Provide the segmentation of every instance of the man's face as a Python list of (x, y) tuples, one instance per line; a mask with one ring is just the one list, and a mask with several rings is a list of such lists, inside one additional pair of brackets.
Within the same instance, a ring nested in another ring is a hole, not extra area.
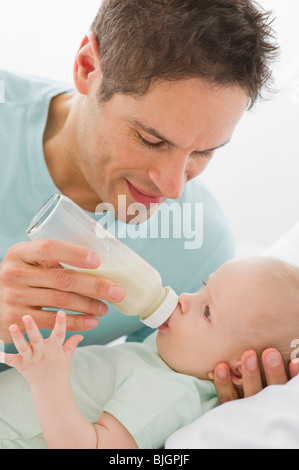
[(225, 145), (231, 138), (235, 127), (248, 105), (248, 97), (244, 91), (236, 87), (213, 87), (196, 78), (173, 82), (156, 82), (143, 97), (135, 97), (117, 93), (107, 102), (100, 105), (97, 99), (98, 82), (94, 82), (87, 95), (83, 96), (79, 115), (80, 123), (77, 136), (78, 164), (82, 176), (102, 202), (113, 204), (117, 214), (118, 195), (126, 195), (127, 205), (133, 203), (141, 203), (149, 208), (150, 204), (160, 204), (165, 198), (176, 199), (181, 196), (186, 183), (204, 171), (216, 148)]

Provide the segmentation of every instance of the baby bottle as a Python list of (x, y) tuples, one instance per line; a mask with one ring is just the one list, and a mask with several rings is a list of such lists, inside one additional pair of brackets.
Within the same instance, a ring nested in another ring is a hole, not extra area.
[(54, 239), (86, 247), (94, 251), (100, 256), (101, 261), (100, 268), (89, 270), (66, 265), (61, 263), (63, 267), (87, 273), (113, 281), (121, 285), (125, 289), (126, 295), (123, 301), (113, 304), (122, 314), (130, 316), (140, 316), (141, 321), (146, 325), (152, 328), (156, 328), (163, 324), (170, 316), (178, 304), (178, 297), (171, 287), (163, 287), (160, 275), (153, 267), (118, 239), (70, 199), (57, 193), (46, 203), (34, 217), (27, 228), (27, 233), (31, 240), (44, 239)]

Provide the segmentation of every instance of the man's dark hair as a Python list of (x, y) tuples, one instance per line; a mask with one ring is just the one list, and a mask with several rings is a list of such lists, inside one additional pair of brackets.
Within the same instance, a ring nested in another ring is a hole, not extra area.
[(105, 102), (117, 92), (140, 96), (147, 92), (152, 82), (158, 80), (173, 81), (190, 78), (200, 78), (215, 84), (225, 86), (237, 85), (247, 91), (251, 107), (261, 95), (262, 89), (271, 82), (271, 62), (276, 56), (277, 48), (274, 43), (269, 14), (251, 0), (104, 0), (91, 27), (96, 36), (100, 54), (103, 77), (99, 95), (100, 101)]

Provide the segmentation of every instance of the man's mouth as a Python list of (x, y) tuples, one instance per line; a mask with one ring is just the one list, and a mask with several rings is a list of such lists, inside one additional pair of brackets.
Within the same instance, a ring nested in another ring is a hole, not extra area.
[(148, 194), (144, 192), (140, 189), (138, 189), (134, 186), (127, 180), (126, 180), (129, 190), (135, 202), (140, 203), (146, 206), (146, 207), (150, 207), (151, 204), (159, 204), (165, 199), (163, 195), (157, 194), (159, 195)]

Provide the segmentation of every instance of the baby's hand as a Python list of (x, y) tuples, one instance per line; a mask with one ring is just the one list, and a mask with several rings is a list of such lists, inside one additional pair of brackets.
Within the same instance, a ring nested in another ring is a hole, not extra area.
[(21, 373), (31, 386), (40, 385), (46, 386), (50, 384), (56, 383), (60, 385), (70, 380), (70, 373), (72, 356), (79, 343), (84, 338), (80, 335), (75, 335), (70, 338), (64, 343), (66, 331), (66, 314), (60, 310), (57, 314), (54, 328), (49, 338), (44, 340), (36, 324), (31, 316), (27, 315), (22, 317), (30, 343), (27, 342), (20, 329), (17, 325), (12, 325), (9, 329), (11, 335), (14, 343), (19, 354), (12, 354), (0, 353), (0, 361), (11, 367), (15, 368)]

